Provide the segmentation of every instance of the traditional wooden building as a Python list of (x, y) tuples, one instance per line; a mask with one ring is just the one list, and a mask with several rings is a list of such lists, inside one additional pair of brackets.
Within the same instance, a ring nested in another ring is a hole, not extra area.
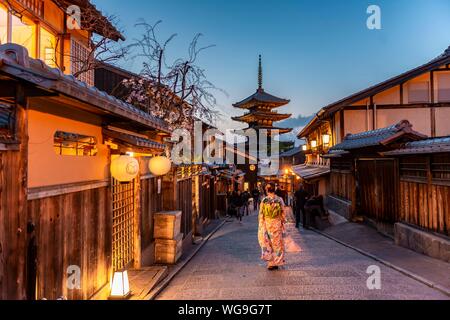
[[(158, 179), (150, 174), (147, 160), (166, 151), (161, 134), (170, 134), (164, 122), (63, 73), (58, 69), (51, 69), (41, 61), (30, 58), (25, 48), (14, 44), (0, 45), (1, 113), (1, 170), (0, 241), (2, 249), (0, 257), (0, 294), (2, 298), (16, 299), (55, 298), (64, 296), (70, 299), (88, 299), (109, 283), (113, 270), (141, 265), (143, 253), (151, 236), (150, 214), (160, 210), (169, 200), (158, 183)], [(126, 184), (113, 179), (109, 170), (113, 161), (125, 153), (132, 154), (139, 162), (137, 177)], [(70, 287), (68, 279), (73, 273), (81, 275), (79, 286)]]
[(449, 229), (450, 222), (449, 185), (450, 177), (448, 173), (450, 166), (449, 150), (450, 141), (449, 137), (428, 139), (425, 135), (413, 130), (411, 124), (406, 120), (392, 126), (348, 136), (340, 143), (331, 148), (326, 156), (331, 161), (330, 192), (336, 200), (328, 203), (331, 209), (351, 220), (359, 217), (371, 223), (381, 231), (394, 237), (397, 243), (403, 246), (445, 261), (449, 261), (450, 248)]
[(416, 131), (427, 136), (434, 137), (450, 135), (450, 128), (447, 124), (450, 120), (450, 47), (444, 53), (423, 65), (376, 85), (349, 96), (322, 108), (299, 134), (297, 138), (306, 139), (307, 143), (306, 153), (308, 158), (305, 164), (296, 168), (296, 173), (301, 177), (303, 182), (310, 186), (317, 193), (328, 196), (329, 200), (333, 201), (337, 199), (330, 189), (330, 164), (328, 159), (322, 157), (331, 147), (342, 142), (348, 134), (355, 134), (387, 127), (406, 119), (411, 123)]
[[(90, 40), (94, 33), (102, 37), (110, 38), (115, 41), (124, 40), (123, 36), (99, 10), (87, 0), (0, 0), (0, 44), (11, 43), (19, 44), (27, 49), (30, 57), (40, 59), (51, 67), (57, 67), (66, 74), (76, 74), (84, 68), (84, 62), (88, 60), (91, 55)], [(81, 25), (69, 28), (67, 10), (70, 5), (78, 6), (80, 13)], [(90, 85), (94, 85), (94, 69), (88, 69), (78, 76), (80, 80)]]

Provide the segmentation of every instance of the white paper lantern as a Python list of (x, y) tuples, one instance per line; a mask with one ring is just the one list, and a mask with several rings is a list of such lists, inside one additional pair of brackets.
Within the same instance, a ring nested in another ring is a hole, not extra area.
[(156, 176), (161, 176), (165, 175), (170, 172), (171, 168), (171, 162), (169, 158), (162, 156), (156, 156), (158, 157), (153, 157), (149, 162), (149, 169), (152, 174)]
[(139, 162), (134, 158), (130, 156), (126, 155), (122, 155), (114, 159), (111, 163), (111, 174), (113, 178), (121, 182), (129, 182), (133, 180), (137, 175), (139, 171)]

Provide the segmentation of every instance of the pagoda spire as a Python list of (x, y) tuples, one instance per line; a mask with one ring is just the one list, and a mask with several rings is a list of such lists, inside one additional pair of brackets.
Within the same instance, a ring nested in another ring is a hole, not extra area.
[(262, 91), (263, 90), (262, 86), (263, 82), (262, 63), (262, 59), (260, 54), (259, 56), (259, 60), (258, 77), (258, 91)]

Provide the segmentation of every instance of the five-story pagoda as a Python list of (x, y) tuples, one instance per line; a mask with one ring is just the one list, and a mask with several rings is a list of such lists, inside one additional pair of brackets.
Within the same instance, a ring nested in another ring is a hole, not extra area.
[(291, 132), (292, 128), (279, 128), (273, 126), (274, 122), (282, 121), (291, 117), (291, 114), (282, 114), (272, 110), (288, 104), (291, 100), (281, 99), (265, 92), (262, 86), (262, 71), (261, 54), (259, 58), (258, 87), (256, 93), (238, 103), (233, 104), (233, 107), (247, 110), (248, 112), (241, 116), (232, 118), (233, 120), (247, 123), (249, 127), (247, 129), (251, 128), (256, 130), (258, 132), (263, 129), (268, 130), (268, 134), (271, 135), (273, 130), (277, 130), (279, 134), (285, 134)]

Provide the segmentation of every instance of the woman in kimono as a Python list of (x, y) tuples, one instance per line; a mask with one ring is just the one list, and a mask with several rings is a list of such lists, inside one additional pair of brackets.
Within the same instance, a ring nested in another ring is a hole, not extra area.
[(259, 220), (258, 238), (262, 251), (261, 259), (267, 262), (267, 268), (270, 270), (276, 270), (285, 264), (285, 251), (283, 238), (285, 217), (284, 214), (284, 209), (285, 205), (283, 199), (275, 194), (275, 185), (271, 183), (266, 186), (267, 195), (262, 200), (260, 205)]

